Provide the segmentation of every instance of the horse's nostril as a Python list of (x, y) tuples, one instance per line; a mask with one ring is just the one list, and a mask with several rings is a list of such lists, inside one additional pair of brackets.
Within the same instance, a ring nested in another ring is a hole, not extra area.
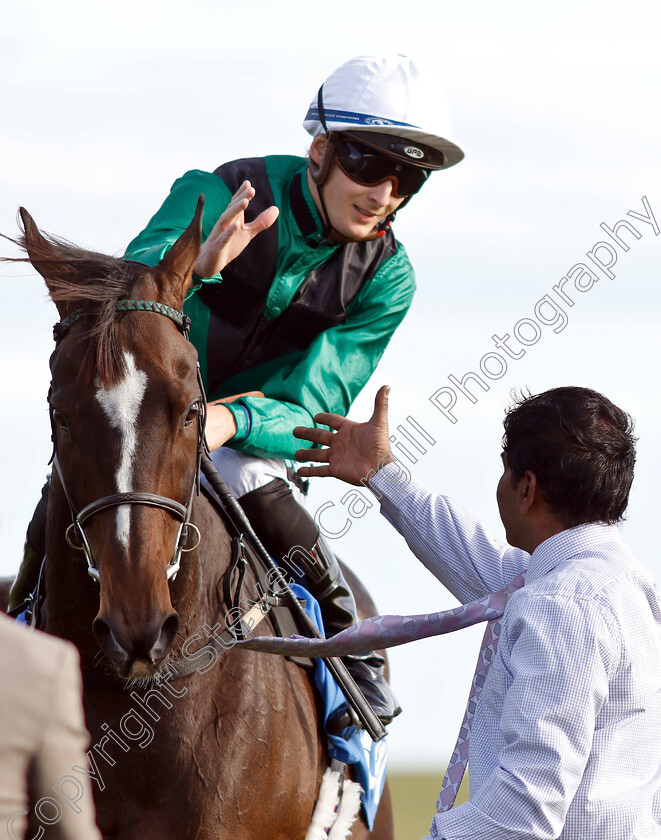
[(128, 654), (118, 642), (108, 622), (102, 618), (98, 617), (93, 621), (93, 632), (99, 644), (105, 653), (117, 664), (125, 662), (128, 658)]
[(156, 642), (151, 649), (149, 658), (154, 663), (158, 662), (164, 658), (169, 652), (174, 642), (179, 626), (179, 618), (176, 613), (172, 613), (163, 623), (161, 629), (160, 634)]

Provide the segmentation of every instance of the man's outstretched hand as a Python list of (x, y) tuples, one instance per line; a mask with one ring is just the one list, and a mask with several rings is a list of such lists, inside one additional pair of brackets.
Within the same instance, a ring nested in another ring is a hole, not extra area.
[(295, 437), (325, 446), (324, 449), (299, 449), (295, 454), (296, 460), (318, 462), (319, 466), (301, 467), (298, 471), (299, 476), (332, 476), (354, 485), (360, 485), (362, 480), (394, 459), (390, 452), (390, 445), (387, 414), (389, 386), (382, 386), (376, 394), (373, 416), (365, 423), (356, 423), (336, 414), (322, 413), (315, 416), (315, 422), (328, 426), (332, 431), (316, 428), (296, 427), (293, 432)]

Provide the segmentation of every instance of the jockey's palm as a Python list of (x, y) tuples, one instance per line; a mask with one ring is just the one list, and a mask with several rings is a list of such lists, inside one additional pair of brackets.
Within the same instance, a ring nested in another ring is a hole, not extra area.
[(245, 222), (245, 211), (255, 194), (254, 188), (246, 180), (233, 196), (227, 208), (219, 218), (208, 237), (202, 244), (194, 268), (195, 273), (201, 277), (212, 277), (219, 273), (234, 259), (239, 256), (255, 236), (272, 225), (277, 219), (279, 212), (276, 206), (268, 207), (251, 222)]

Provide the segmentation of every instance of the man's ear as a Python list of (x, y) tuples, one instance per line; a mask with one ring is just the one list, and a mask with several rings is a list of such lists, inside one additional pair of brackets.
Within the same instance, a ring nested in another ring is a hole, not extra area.
[(324, 150), (325, 146), (326, 136), (321, 133), (314, 138), (310, 147), (309, 155), (314, 164), (319, 166), (322, 160)]
[(333, 144), (329, 141), (327, 135), (317, 135), (314, 139), (310, 149), (308, 161), (308, 166), (309, 172), (315, 184), (321, 185), (326, 181), (334, 158), (335, 152)]
[(542, 497), (536, 475), (532, 471), (527, 470), (518, 482), (516, 490), (521, 513), (525, 514), (529, 513), (533, 506), (541, 501)]

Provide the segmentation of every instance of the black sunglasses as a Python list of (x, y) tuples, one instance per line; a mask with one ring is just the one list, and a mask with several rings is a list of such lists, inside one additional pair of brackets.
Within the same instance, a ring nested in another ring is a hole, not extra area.
[(389, 178), (394, 182), (393, 196), (403, 198), (418, 192), (430, 175), (430, 170), (400, 162), (391, 157), (380, 154), (370, 147), (332, 132), (329, 138), (335, 150), (337, 162), (341, 169), (351, 180), (366, 186), (375, 185)]

